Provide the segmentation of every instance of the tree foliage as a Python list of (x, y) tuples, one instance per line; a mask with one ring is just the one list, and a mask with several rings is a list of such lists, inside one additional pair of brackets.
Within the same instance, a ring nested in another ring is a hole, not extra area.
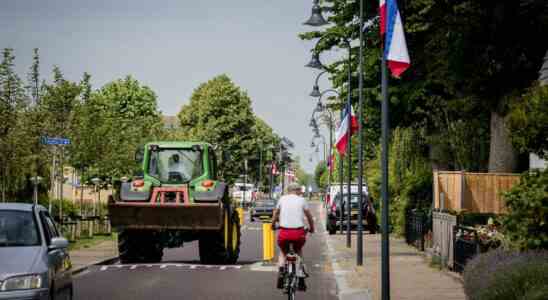
[(179, 116), (183, 138), (191, 140), (208, 142), (225, 152), (230, 153), (230, 160), (224, 161), (220, 166), (220, 176), (230, 182), (235, 182), (244, 171), (244, 160), (257, 160), (258, 150), (270, 144), (274, 144), (279, 141), (269, 126), (261, 120), (257, 119), (253, 113), (251, 106), (251, 100), (246, 93), (233, 83), (227, 75), (219, 75), (195, 89), (188, 104), (182, 106)]
[[(488, 170), (489, 144), (496, 142), (493, 127), (503, 127), (510, 96), (527, 89), (535, 79), (548, 43), (547, 39), (539, 39), (548, 25), (548, 4), (542, 0), (500, 1), (496, 2), (467, 0), (452, 1), (432, 0), (400, 1), (400, 9), (403, 17), (412, 64), (401, 80), (390, 80), (389, 99), (391, 115), (390, 122), (392, 128), (401, 127), (423, 128), (425, 136), (430, 142), (438, 166), (447, 169)], [(314, 51), (321, 52), (341, 47), (344, 54), (341, 59), (327, 64), (333, 86), (342, 91), (343, 100), (347, 94), (347, 70), (345, 40), (357, 40), (359, 12), (358, 1), (326, 0), (322, 2), (333, 9), (328, 19), (331, 25), (320, 31), (313, 31), (300, 34), (303, 39), (321, 39)], [(375, 145), (380, 133), (380, 54), (381, 42), (377, 24), (365, 32), (364, 67), (364, 117), (365, 140), (376, 142), (365, 145), (365, 159), (374, 159)], [(353, 44), (351, 61), (352, 81), (352, 102), (356, 105), (358, 96), (357, 81), (358, 52), (357, 45)], [(366, 1), (365, 18), (370, 19), (378, 15), (378, 3)], [(512, 147), (503, 143), (494, 143), (502, 147)], [(493, 151), (505, 150), (494, 147)], [(500, 119), (504, 122), (492, 122)]]
[(520, 98), (512, 107), (509, 114), (509, 128), (513, 144), (519, 150), (524, 153), (530, 152), (535, 153), (541, 157), (547, 157), (548, 153), (548, 86), (535, 86)]
[(521, 176), (519, 184), (515, 186), (508, 192), (504, 193), (504, 199), (507, 209), (507, 213), (501, 218), (505, 236), (510, 240), (514, 247), (521, 250), (532, 249), (548, 249), (548, 170), (545, 171), (533, 171), (530, 173), (525, 173)]
[[(136, 167), (132, 157), (137, 145), (160, 135), (161, 127), (160, 113), (157, 108), (155, 93), (147, 87), (140, 85), (138, 81), (129, 77), (109, 83), (96, 92), (91, 86), (91, 76), (85, 72), (81, 82), (73, 82), (64, 78), (62, 72), (58, 67), (54, 67), (51, 82), (41, 80), (38, 49), (34, 50), (32, 64), (27, 76), (28, 82), (24, 84), (15, 71), (15, 58), (11, 49), (3, 49), (0, 67), (0, 187), (2, 200), (31, 198), (32, 193), (31, 176), (40, 176), (44, 178), (39, 190), (43, 192), (49, 188), (53, 154), (63, 158), (64, 166), (74, 166), (82, 176), (84, 170), (90, 175), (106, 178), (131, 174)], [(41, 145), (42, 136), (71, 138), (71, 144), (61, 152), (61, 148)]]

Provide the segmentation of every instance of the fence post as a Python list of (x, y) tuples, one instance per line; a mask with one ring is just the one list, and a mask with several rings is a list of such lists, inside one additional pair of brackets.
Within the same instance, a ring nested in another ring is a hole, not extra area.
[(466, 171), (462, 170), (460, 176), (461, 174), (461, 181), (460, 186), (461, 184), (460, 197), (460, 206), (459, 210), (461, 210), (465, 209), (465, 189), (466, 183), (465, 172)]
[(88, 234), (89, 238), (92, 238), (93, 236), (94, 231), (93, 220), (89, 219), (87, 220), (88, 226)]

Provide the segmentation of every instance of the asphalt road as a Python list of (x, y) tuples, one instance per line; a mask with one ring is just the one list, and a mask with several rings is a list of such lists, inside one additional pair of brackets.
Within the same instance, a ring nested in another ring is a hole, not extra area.
[[(75, 299), (129, 299), (133, 300), (148, 299), (284, 299), (288, 297), (275, 288), (276, 274), (275, 266), (262, 266), (262, 224), (258, 222), (250, 223), (246, 213), (246, 223), (242, 228), (242, 242), (240, 258), (236, 265), (226, 266), (218, 266), (200, 265), (199, 260), (197, 242), (189, 243), (182, 248), (167, 249), (162, 263), (149, 265), (145, 264), (92, 266), (89, 270), (76, 276), (74, 280)], [(305, 248), (305, 262), (310, 276), (307, 280), (308, 290), (297, 294), (297, 299), (336, 299), (336, 286), (326, 257), (325, 232), (318, 223), (319, 232), (309, 236)], [(318, 209), (320, 204), (312, 204), (317, 219), (319, 218)]]

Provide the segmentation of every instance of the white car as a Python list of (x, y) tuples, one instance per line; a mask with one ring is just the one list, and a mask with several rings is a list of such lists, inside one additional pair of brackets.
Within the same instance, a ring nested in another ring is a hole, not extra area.
[(242, 206), (249, 206), (250, 203), (252, 203), (255, 189), (253, 184), (235, 183), (233, 188), (232, 197), (237, 203), (240, 203), (244, 205)]

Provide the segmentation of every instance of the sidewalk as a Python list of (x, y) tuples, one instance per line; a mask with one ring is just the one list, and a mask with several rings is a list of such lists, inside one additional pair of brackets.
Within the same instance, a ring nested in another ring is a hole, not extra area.
[(107, 240), (99, 243), (91, 247), (87, 248), (82, 248), (77, 250), (73, 250), (69, 252), (70, 257), (72, 262), (72, 270), (73, 274), (81, 272), (85, 270), (88, 266), (114, 260), (117, 259), (118, 255), (116, 240)]
[[(466, 300), (460, 277), (447, 271), (442, 271), (430, 267), (423, 253), (406, 244), (404, 240), (399, 238), (390, 238), (390, 285), (391, 299), (404, 300), (432, 300), (436, 299), (453, 300)], [(331, 235), (326, 234), (327, 245), (337, 283), (338, 293), (341, 300), (359, 299), (376, 300), (381, 298), (381, 234), (372, 235), (368, 234), (364, 235), (364, 266), (356, 267), (356, 232), (352, 236), (352, 248), (346, 248), (346, 235), (337, 234)]]

